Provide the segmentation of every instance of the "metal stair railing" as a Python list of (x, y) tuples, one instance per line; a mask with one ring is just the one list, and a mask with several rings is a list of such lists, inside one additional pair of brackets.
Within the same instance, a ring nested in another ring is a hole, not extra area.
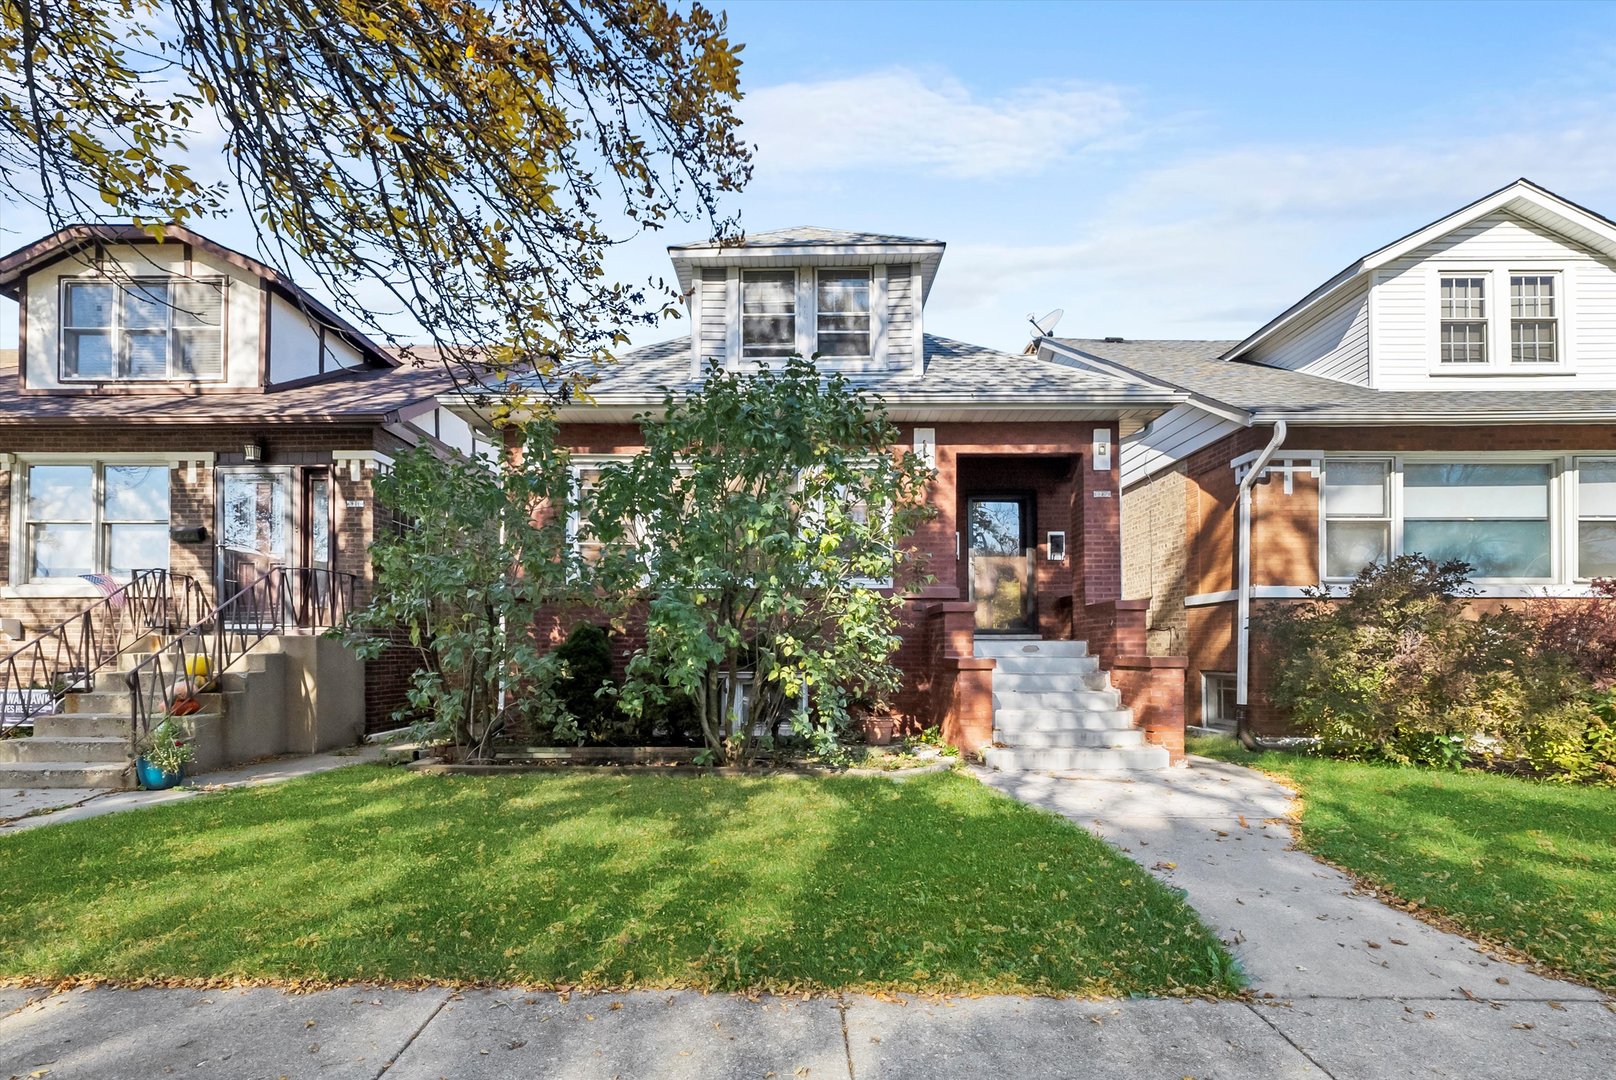
[(353, 606), (357, 577), (351, 573), (311, 567), (274, 567), (165, 642), (128, 672), (124, 681), (130, 695), (131, 756), (135, 756), (144, 737), (149, 734), (154, 717), (182, 716), (201, 708), (196, 700), (266, 638), (296, 629), (319, 630), (340, 627)]
[(0, 738), (32, 727), (36, 717), (57, 713), (62, 698), (71, 691), (90, 688), (97, 673), (156, 633), (166, 634), (193, 621), (206, 607), (206, 596), (201, 586), (191, 577), (161, 569), (136, 570), (127, 583), (0, 658)]

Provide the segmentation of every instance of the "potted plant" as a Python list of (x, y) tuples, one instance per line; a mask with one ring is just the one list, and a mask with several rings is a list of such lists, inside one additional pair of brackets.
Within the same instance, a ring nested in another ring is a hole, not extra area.
[(882, 697), (868, 703), (859, 716), (859, 726), (867, 744), (875, 746), (886, 746), (893, 742), (898, 718), (890, 704)]
[(190, 733), (176, 716), (166, 715), (142, 740), (136, 762), (136, 773), (141, 786), (147, 790), (164, 790), (174, 787), (182, 780), (185, 766), (195, 759), (195, 752), (190, 742)]

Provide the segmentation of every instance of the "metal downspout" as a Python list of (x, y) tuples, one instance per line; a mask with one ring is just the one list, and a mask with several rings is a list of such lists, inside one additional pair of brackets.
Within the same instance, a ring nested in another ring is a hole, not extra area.
[(1288, 434), (1285, 420), (1276, 420), (1271, 438), (1240, 482), (1237, 493), (1238, 513), (1237, 651), (1236, 736), (1249, 749), (1258, 749), (1257, 744), (1247, 727), (1250, 639), (1251, 569), (1251, 490)]

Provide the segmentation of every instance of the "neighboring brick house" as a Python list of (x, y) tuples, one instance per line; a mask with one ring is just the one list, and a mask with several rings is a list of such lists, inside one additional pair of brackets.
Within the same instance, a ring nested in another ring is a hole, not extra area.
[(1253, 731), (1283, 731), (1284, 721), (1264, 700), (1246, 633), (1247, 611), (1301, 596), (1304, 587), (1343, 587), (1364, 565), (1402, 552), (1462, 558), (1477, 568), (1475, 583), (1485, 598), (1587, 597), (1590, 578), (1616, 575), (1616, 224), (1522, 179), (1359, 259), (1243, 341), (1147, 341), (1041, 338), (1040, 358), (1184, 391), (1189, 399), (1122, 442), (1124, 591), (1150, 596), (1149, 651), (1189, 655), (1185, 698), (1191, 724), (1232, 728), (1243, 705)]
[[(581, 477), (603, 460), (637, 451), (641, 436), (632, 418), (696, 383), (709, 359), (735, 368), (799, 352), (878, 394), (901, 431), (900, 442), (934, 463), (938, 474), (928, 496), (938, 515), (914, 537), (934, 581), (906, 599), (898, 663), (906, 678), (898, 705), (914, 728), (939, 724), (951, 741), (974, 750), (998, 742), (989, 759), (1007, 767), (1151, 767), (1182, 753), (1182, 661), (1145, 656), (1144, 605), (1124, 593), (1117, 441), (1186, 399), (1184, 393), (1032, 356), (1008, 354), (924, 333), (925, 303), (945, 250), (941, 242), (812, 228), (754, 234), (738, 246), (692, 244), (669, 249), (680, 285), (689, 296), (690, 334), (625, 354), (590, 390), (590, 402), (560, 407), (560, 437)], [(568, 628), (549, 625), (540, 632), (557, 637)]]
[[(82, 610), (102, 594), (85, 574), (127, 580), (132, 570), (161, 569), (190, 576), (214, 602), (227, 597), (257, 572), (276, 564), (322, 568), (356, 574), (360, 602), (369, 586), (368, 550), (379, 522), (371, 478), (399, 449), (425, 441), (473, 454), (478, 436), (465, 421), (440, 408), (436, 399), (448, 383), (439, 372), (403, 365), (275, 270), (185, 229), (170, 228), (162, 244), (134, 227), (71, 227), (0, 259), (0, 293), (19, 303), (19, 350), (0, 352), (0, 619), (14, 644)], [(385, 726), (407, 673), (386, 660), (372, 664), (367, 679), (366, 726)]]

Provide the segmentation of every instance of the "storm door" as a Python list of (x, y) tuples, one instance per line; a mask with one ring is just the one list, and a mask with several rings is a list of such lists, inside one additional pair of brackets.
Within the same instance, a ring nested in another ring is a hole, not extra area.
[(1025, 632), (1031, 628), (1034, 609), (1033, 547), (1030, 542), (1030, 499), (1023, 497), (981, 497), (968, 500), (968, 577), (975, 608), (975, 627), (982, 632)]

